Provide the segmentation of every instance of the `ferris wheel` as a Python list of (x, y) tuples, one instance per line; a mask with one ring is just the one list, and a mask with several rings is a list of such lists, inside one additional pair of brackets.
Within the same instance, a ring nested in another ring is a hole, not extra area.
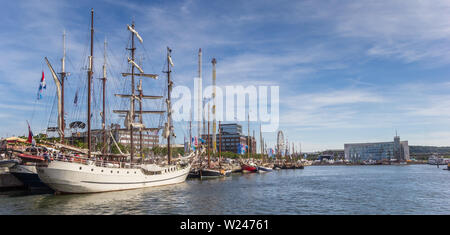
[(285, 148), (284, 135), (282, 131), (280, 131), (282, 130), (278, 131), (277, 138), (277, 154), (279, 154), (283, 152)]

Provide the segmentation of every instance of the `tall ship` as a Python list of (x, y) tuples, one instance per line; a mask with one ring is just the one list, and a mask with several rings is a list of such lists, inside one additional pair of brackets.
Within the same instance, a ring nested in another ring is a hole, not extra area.
[[(171, 98), (171, 92), (173, 84), (171, 80), (171, 69), (173, 65), (171, 54), (172, 50), (168, 47), (166, 61), (167, 65), (165, 73), (167, 73), (167, 97), (166, 101), (167, 111), (142, 111), (143, 100), (148, 99), (154, 100), (163, 98), (163, 96), (153, 96), (143, 95), (142, 82), (135, 88), (135, 77), (158, 79), (156, 74), (146, 74), (136, 61), (135, 53), (136, 49), (135, 44), (136, 37), (142, 43), (142, 38), (136, 30), (134, 22), (127, 27), (131, 34), (131, 48), (126, 49), (130, 51), (130, 55), (127, 59), (130, 66), (129, 71), (122, 73), (123, 77), (131, 79), (131, 94), (116, 94), (117, 97), (129, 99), (130, 105), (128, 110), (116, 110), (112, 111), (125, 117), (124, 130), (130, 133), (130, 153), (123, 153), (118, 147), (120, 154), (106, 153), (105, 148), (96, 152), (92, 151), (91, 136), (91, 85), (93, 73), (93, 38), (94, 30), (93, 23), (95, 11), (91, 10), (91, 41), (88, 71), (87, 120), (87, 149), (77, 149), (63, 144), (59, 145), (60, 149), (77, 154), (69, 158), (63, 157), (63, 160), (57, 158), (42, 164), (37, 165), (37, 172), (40, 179), (47, 185), (58, 193), (92, 193), (133, 189), (181, 183), (185, 181), (191, 168), (191, 163), (196, 156), (197, 152), (192, 152), (184, 156), (172, 157), (171, 137), (175, 137), (172, 119)], [(149, 162), (138, 156), (142, 156), (142, 131), (158, 131), (163, 128), (162, 135), (167, 141), (167, 156), (163, 157), (163, 161), (155, 161)], [(142, 114), (162, 114), (167, 113), (167, 117), (164, 127), (147, 128), (143, 122)], [(133, 138), (138, 131), (140, 135), (140, 148), (136, 148)], [(104, 144), (106, 144), (105, 116), (102, 114), (102, 121)], [(106, 72), (104, 65), (103, 76), (103, 85), (106, 80)], [(136, 111), (135, 102), (139, 102), (139, 109)], [(103, 97), (103, 114), (105, 114), (104, 107), (105, 94)]]

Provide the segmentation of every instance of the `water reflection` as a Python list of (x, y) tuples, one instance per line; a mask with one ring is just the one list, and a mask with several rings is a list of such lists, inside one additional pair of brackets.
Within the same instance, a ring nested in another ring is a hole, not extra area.
[(44, 195), (37, 199), (34, 203), (33, 209), (39, 211), (50, 214), (145, 214), (146, 210), (146, 207), (150, 207), (156, 204), (166, 204), (166, 210), (170, 210), (172, 204), (167, 202), (178, 199), (175, 192), (186, 191), (189, 186), (185, 183), (180, 184), (167, 186), (121, 191), (90, 194), (48, 195)]
[(379, 166), (375, 167), (355, 166), (326, 166), (308, 167), (303, 170), (282, 170), (264, 174), (234, 174), (230, 177), (202, 180), (192, 179), (180, 184), (151, 188), (93, 194), (71, 195), (54, 195), (50, 194), (30, 195), (19, 191), (0, 194), (0, 214), (446, 214), (450, 209), (450, 172), (441, 170), (425, 165), (419, 166)]

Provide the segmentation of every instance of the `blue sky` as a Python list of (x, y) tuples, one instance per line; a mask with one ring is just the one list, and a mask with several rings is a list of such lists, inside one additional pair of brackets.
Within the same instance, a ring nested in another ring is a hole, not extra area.
[[(403, 140), (408, 140), (410, 145), (450, 146), (450, 81), (448, 77), (450, 60), (450, 2), (443, 1), (281, 1), (123, 1), (70, 1), (7, 1), (1, 9), (0, 72), (0, 136), (21, 135), (27, 132), (26, 120), (29, 120), (35, 133), (44, 129), (55, 119), (53, 103), (54, 85), (43, 59), (47, 55), (56, 70), (60, 69), (63, 29), (67, 31), (67, 69), (72, 75), (68, 78), (67, 99), (72, 102), (76, 90), (83, 94), (82, 80), (86, 78), (85, 64), (89, 42), (89, 21), (90, 7), (95, 9), (95, 77), (100, 77), (104, 38), (108, 40), (109, 94), (126, 91), (124, 80), (117, 74), (126, 68), (126, 50), (129, 34), (125, 27), (134, 19), (137, 29), (144, 39), (144, 44), (138, 47), (146, 72), (162, 74), (166, 46), (173, 48), (174, 76), (176, 84), (192, 87), (192, 79), (197, 73), (197, 50), (201, 47), (203, 51), (203, 77), (205, 85), (211, 82), (211, 58), (217, 58), (217, 82), (218, 86), (233, 85), (280, 85), (280, 128), (291, 142), (300, 143), (303, 151), (343, 148), (343, 143), (392, 140), (396, 129)], [(36, 102), (36, 94), (42, 69), (45, 73), (48, 86), (42, 101)], [(144, 88), (151, 93), (160, 93), (163, 85), (162, 81), (144, 81)], [(83, 118), (82, 108), (67, 107), (67, 116)], [(186, 123), (179, 124), (177, 142), (181, 142), (186, 131)], [(275, 143), (277, 133), (263, 133), (269, 143)], [(109, 108), (127, 105), (116, 99), (107, 103)], [(257, 123), (251, 123), (251, 129), (258, 129)], [(116, 117), (111, 117), (111, 121), (121, 121)], [(149, 118), (149, 122), (157, 122), (156, 118)], [(95, 121), (99, 122), (99, 115), (95, 115)], [(100, 107), (96, 103), (95, 112)]]

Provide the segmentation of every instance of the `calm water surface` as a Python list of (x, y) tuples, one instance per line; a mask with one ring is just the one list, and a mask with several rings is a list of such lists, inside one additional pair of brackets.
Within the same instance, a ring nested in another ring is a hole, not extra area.
[(410, 166), (311, 166), (301, 170), (283, 170), (260, 174), (237, 174), (224, 179), (198, 180), (189, 180), (185, 183), (162, 187), (116, 192), (82, 195), (28, 195), (23, 191), (0, 192), (0, 214), (450, 214), (450, 171), (444, 171), (442, 165), (438, 170), (436, 166), (424, 165), (412, 165)]

